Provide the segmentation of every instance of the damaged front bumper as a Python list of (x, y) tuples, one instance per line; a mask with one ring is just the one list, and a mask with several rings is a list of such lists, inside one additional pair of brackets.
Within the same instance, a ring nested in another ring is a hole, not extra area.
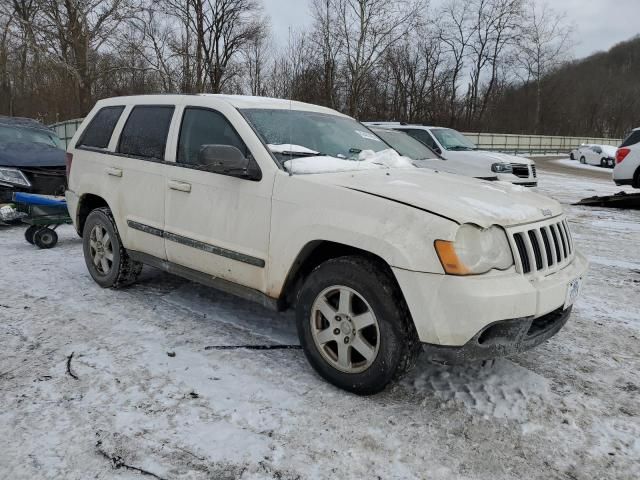
[(424, 351), (430, 359), (444, 364), (458, 364), (501, 357), (508, 355), (525, 351), (538, 346), (556, 334), (567, 322), (571, 313), (572, 307), (565, 309), (561, 308), (537, 318), (529, 317), (498, 321), (484, 328), (465, 344), (461, 346), (447, 346), (424, 343)]

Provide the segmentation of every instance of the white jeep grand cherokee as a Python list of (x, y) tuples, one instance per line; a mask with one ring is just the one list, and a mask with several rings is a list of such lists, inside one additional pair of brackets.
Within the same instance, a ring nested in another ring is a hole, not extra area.
[(274, 309), (296, 308), (298, 334), (308, 360), (321, 376), (340, 387), (361, 394), (375, 393), (411, 367), (422, 345), (432, 359), (449, 362), (489, 358), (529, 349), (554, 335), (566, 323), (588, 264), (576, 250), (559, 203), (523, 189), (413, 167), (361, 124), (333, 110), (303, 103), (255, 97), (209, 95), (183, 96), (164, 95), (115, 98), (99, 101), (72, 140), (68, 148), (69, 188), (66, 196), (75, 227), (83, 239), (85, 261), (94, 280), (103, 287), (118, 287), (134, 282), (144, 263), (262, 303)]

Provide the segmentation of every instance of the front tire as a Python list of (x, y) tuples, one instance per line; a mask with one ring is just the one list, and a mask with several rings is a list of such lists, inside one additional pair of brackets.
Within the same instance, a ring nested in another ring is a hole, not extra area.
[(131, 259), (122, 245), (115, 222), (109, 208), (99, 208), (92, 211), (88, 216), (83, 229), (83, 247), (86, 266), (95, 282), (104, 288), (117, 288), (134, 283), (142, 269), (142, 264)]
[(361, 395), (374, 394), (384, 389), (389, 382), (400, 377), (414, 365), (420, 350), (420, 344), (406, 305), (391, 274), (375, 262), (361, 257), (348, 256), (330, 260), (315, 268), (306, 280), (298, 296), (296, 311), (298, 335), (306, 356), (313, 368), (326, 380), (342, 389)]
[(575, 160), (575, 157), (572, 151), (569, 156), (571, 160)]
[(584, 156), (583, 155), (580, 159), (580, 163), (583, 164), (587, 163), (586, 162), (586, 160)]
[(609, 164), (608, 160), (605, 158), (601, 158), (600, 164), (601, 168), (608, 168)]

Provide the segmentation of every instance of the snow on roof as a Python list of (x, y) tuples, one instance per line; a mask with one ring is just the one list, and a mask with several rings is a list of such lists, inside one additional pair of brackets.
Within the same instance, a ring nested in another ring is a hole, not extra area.
[(0, 115), (0, 125), (4, 125), (8, 126), (29, 128), (50, 131), (52, 130), (49, 127), (34, 119), (23, 117), (14, 117), (4, 116)]

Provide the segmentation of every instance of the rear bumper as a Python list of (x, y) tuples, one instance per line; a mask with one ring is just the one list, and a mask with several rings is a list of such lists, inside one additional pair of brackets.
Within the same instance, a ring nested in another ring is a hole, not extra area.
[(446, 346), (430, 344), (424, 344), (424, 350), (429, 358), (442, 363), (455, 364), (495, 358), (525, 351), (535, 347), (555, 335), (566, 323), (569, 319), (572, 307), (565, 310), (561, 308), (537, 318), (529, 317), (494, 322), (481, 330), (463, 346)]

